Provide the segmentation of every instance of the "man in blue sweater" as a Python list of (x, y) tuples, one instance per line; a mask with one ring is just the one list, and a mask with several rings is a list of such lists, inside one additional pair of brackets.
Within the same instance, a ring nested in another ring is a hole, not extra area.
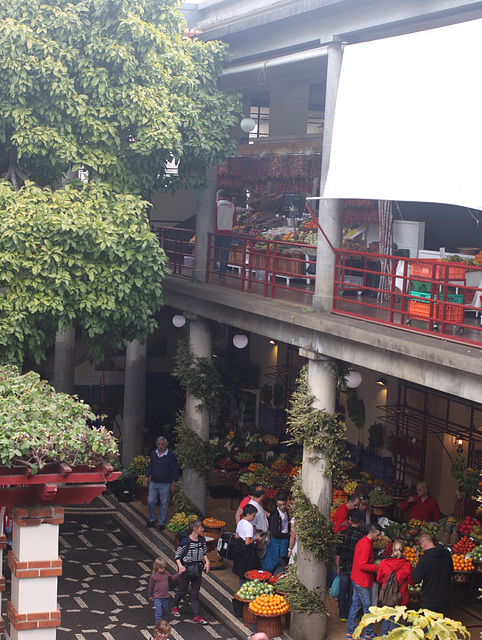
[(160, 500), (159, 528), (162, 532), (165, 528), (170, 495), (175, 492), (175, 488), (178, 477), (178, 468), (176, 459), (174, 455), (168, 448), (168, 442), (162, 435), (156, 439), (156, 448), (151, 453), (150, 460), (144, 481), (144, 487), (149, 483), (148, 504), (149, 517), (146, 523), (146, 527), (152, 527), (156, 521), (156, 512), (157, 496)]

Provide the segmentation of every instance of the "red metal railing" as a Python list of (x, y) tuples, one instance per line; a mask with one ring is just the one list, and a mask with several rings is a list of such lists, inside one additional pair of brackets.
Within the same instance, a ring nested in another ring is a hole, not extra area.
[(394, 326), (432, 335), (437, 334), (445, 339), (478, 345), (482, 343), (481, 309), (482, 297), (482, 267), (469, 266), (463, 262), (448, 262), (432, 259), (415, 259), (335, 249), (336, 262), (333, 303), (333, 313), (359, 318), (389, 326)]
[(181, 277), (191, 278), (194, 264), (194, 245), (191, 241), (195, 235), (195, 231), (191, 229), (176, 228), (151, 225), (151, 229), (155, 232), (159, 240), (161, 246), (164, 250), (168, 258), (168, 263), (172, 273)]
[(268, 240), (261, 237), (231, 236), (231, 246), (225, 249), (216, 246), (216, 234), (208, 234), (208, 256), (206, 268), (206, 283), (210, 282), (215, 277), (228, 279), (232, 285), (238, 284), (243, 291), (261, 293), (266, 297), (274, 298), (282, 291), (297, 291), (314, 295), (314, 277), (316, 248), (308, 244)]

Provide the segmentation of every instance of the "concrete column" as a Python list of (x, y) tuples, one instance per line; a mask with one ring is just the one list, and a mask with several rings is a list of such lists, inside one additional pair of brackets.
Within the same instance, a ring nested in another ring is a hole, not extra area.
[[(210, 329), (205, 319), (194, 317), (190, 320), (189, 331), (190, 349), (195, 356), (211, 359), (211, 349), (212, 343)], [(186, 425), (190, 428), (206, 442), (209, 438), (209, 416), (207, 410), (200, 411), (198, 407), (200, 403), (199, 399), (187, 393), (186, 398), (186, 411), (185, 413)], [(206, 484), (203, 478), (190, 469), (183, 469), (183, 487), (185, 492), (188, 496), (199, 508), (205, 515), (206, 511)]]
[(133, 458), (143, 452), (144, 438), (145, 412), (146, 378), (146, 362), (147, 344), (141, 344), (138, 340), (134, 340), (128, 344), (126, 351), (126, 363), (124, 397), (124, 427), (122, 457), (122, 466), (127, 467)]
[[(324, 125), (320, 192), (322, 196), (325, 184), (329, 166), (336, 101), (342, 61), (343, 51), (341, 42), (334, 39), (329, 44), (327, 70), (327, 77), (325, 101)], [(335, 270), (335, 257), (332, 249), (319, 230), (317, 246), (317, 265), (315, 285), (315, 292), (313, 300), (313, 309), (320, 311), (331, 311), (332, 307), (333, 285)], [(337, 248), (341, 247), (342, 241), (343, 213), (344, 200), (320, 200), (319, 222), (333, 247)]]
[[(315, 408), (329, 412), (333, 412), (335, 408), (336, 395), (335, 384), (331, 370), (331, 364), (329, 359), (321, 355), (301, 349), (300, 355), (308, 359), (308, 379), (311, 392), (316, 398), (314, 404)], [(315, 462), (309, 461), (313, 454), (311, 450), (305, 447), (303, 452), (302, 481), (303, 490), (312, 503), (317, 506), (323, 516), (330, 518), (331, 490), (331, 478), (323, 475), (327, 464), (323, 458)], [(297, 556), (297, 568), (300, 579), (307, 588), (311, 590), (318, 588), (325, 590), (321, 596), (325, 601), (327, 584), (327, 567), (323, 562), (314, 560), (312, 553), (299, 545)], [(327, 629), (327, 617), (314, 614), (309, 616), (294, 612), (291, 617), (290, 634), (294, 640), (325, 640)]]
[(74, 358), (75, 352), (75, 328), (71, 325), (65, 333), (58, 331), (56, 335), (54, 362), (54, 386), (56, 391), (60, 393), (66, 393), (72, 395), (74, 392), (74, 384), (75, 362)]
[[(196, 217), (196, 237), (193, 276), (193, 282), (204, 283), (206, 276), (206, 269), (208, 254), (208, 233), (213, 233), (215, 230), (216, 206), (217, 174), (217, 165), (210, 165), (206, 170), (206, 176), (210, 184), (197, 200)], [(214, 248), (214, 239), (211, 244)]]
[(61, 615), (57, 605), (57, 588), (58, 578), (62, 573), (62, 562), (58, 554), (59, 526), (64, 520), (64, 508), (57, 506), (12, 507), (13, 534), (12, 539), (12, 550), (8, 555), (8, 563), (12, 573), (11, 584), (11, 600), (7, 604), (7, 612), (10, 622), (11, 640), (56, 640), (56, 629), (60, 624)]
[(288, 82), (271, 82), (270, 101), (270, 111), (269, 134), (270, 138), (293, 136), (305, 136), (307, 132), (307, 126), (309, 103), (309, 82), (292, 81)]

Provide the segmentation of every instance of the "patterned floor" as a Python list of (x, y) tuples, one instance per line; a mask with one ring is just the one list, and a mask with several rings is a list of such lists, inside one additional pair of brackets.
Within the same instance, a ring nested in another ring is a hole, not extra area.
[[(108, 507), (89, 514), (83, 509), (66, 509), (65, 522), (60, 529), (59, 552), (63, 562), (63, 575), (59, 580), (58, 601), (62, 614), (61, 626), (57, 631), (57, 640), (138, 640), (152, 638), (155, 617), (153, 604), (148, 600), (148, 584), (151, 573), (153, 555), (149, 556), (124, 529), (119, 528)], [(231, 632), (201, 607), (201, 615), (210, 622), (205, 626), (193, 623), (190, 604), (188, 600), (181, 604), (181, 620), (173, 619), (170, 613), (167, 617), (172, 626), (171, 636), (175, 640), (206, 640), (214, 638), (222, 640), (236, 640)], [(4, 574), (7, 579), (5, 599), (9, 599), (10, 579), (8, 568), (4, 565)]]

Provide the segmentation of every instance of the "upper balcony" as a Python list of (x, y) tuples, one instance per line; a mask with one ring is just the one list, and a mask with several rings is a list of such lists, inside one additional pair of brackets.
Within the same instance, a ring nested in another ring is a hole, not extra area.
[[(459, 261), (445, 261), (438, 259), (416, 259), (343, 249), (335, 249), (335, 276), (333, 284), (333, 305), (331, 313), (400, 330), (424, 335), (439, 340), (479, 347), (482, 343), (482, 263)], [(253, 296), (263, 297), (311, 310), (316, 279), (324, 275), (316, 273), (316, 247), (302, 243), (268, 240), (264, 238), (232, 236), (232, 247), (224, 252), (215, 249), (215, 235), (209, 234), (209, 257), (205, 272), (205, 284), (220, 285)], [(159, 227), (158, 232), (160, 241), (168, 256), (172, 274), (181, 278), (191, 278), (194, 264), (194, 231)]]

